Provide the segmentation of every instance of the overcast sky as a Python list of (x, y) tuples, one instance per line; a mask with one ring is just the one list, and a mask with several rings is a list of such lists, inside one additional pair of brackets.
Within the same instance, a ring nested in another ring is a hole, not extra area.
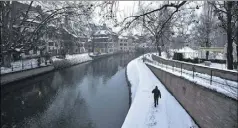
[[(133, 15), (135, 15), (138, 10), (138, 8), (139, 4), (145, 6), (143, 7), (147, 6), (151, 8), (159, 8), (160, 3), (164, 2), (162, 1), (117, 1), (117, 7), (118, 9), (117, 13), (117, 17), (118, 21), (121, 21), (126, 17)], [(99, 16), (98, 13), (100, 10), (98, 7), (95, 11), (96, 13), (93, 17), (93, 22), (99, 25), (101, 25), (105, 22), (107, 25), (113, 29), (113, 31), (118, 32), (121, 28), (119, 27), (115, 28), (114, 26), (113, 28), (113, 23), (108, 21), (103, 20), (102, 16)], [(197, 6), (202, 4), (202, 1), (190, 1), (188, 2), (190, 3), (185, 5), (186, 8), (193, 7), (193, 8)], [(50, 5), (50, 2), (37, 1), (39, 2), (34, 2), (34, 4), (44, 4), (44, 6), (48, 8), (52, 8), (52, 5)], [(195, 13), (196, 13), (198, 17), (202, 11), (202, 7), (198, 8), (200, 9), (196, 9)], [(133, 30), (133, 33), (141, 34), (141, 32), (142, 28), (138, 28), (135, 30)], [(177, 2), (175, 1), (171, 1), (172, 3)], [(31, 2), (27, 1), (28, 4)], [(25, 3), (27, 2), (22, 2)], [(60, 3), (62, 2), (57, 2)], [(59, 6), (61, 5), (56, 5)], [(46, 4), (47, 3), (49, 4)]]
[[(117, 18), (120, 21), (124, 19), (124, 18), (135, 14), (138, 10), (139, 3), (140, 4), (142, 4), (144, 6), (148, 6), (152, 8), (159, 8), (159, 4), (163, 2), (161, 1), (118, 1), (117, 6), (118, 7)], [(190, 2), (190, 3), (185, 5), (186, 8), (195, 7), (202, 4), (202, 1), (198, 1), (194, 2)], [(99, 24), (103, 24), (105, 22), (103, 19), (102, 21), (102, 17), (98, 16), (96, 16), (93, 18), (94, 22), (95, 22)], [(110, 22), (106, 21), (106, 23), (108, 26), (112, 27), (114, 31), (118, 32), (120, 29), (120, 27), (114, 28), (112, 22)], [(195, 11), (196, 15), (199, 16), (202, 11), (202, 7), (201, 7)], [(140, 34), (142, 29), (143, 28), (138, 28), (137, 31), (135, 30), (132, 32), (135, 33)], [(100, 9), (97, 9), (96, 11), (97, 13), (100, 12)], [(171, 1), (174, 2), (176, 1)]]

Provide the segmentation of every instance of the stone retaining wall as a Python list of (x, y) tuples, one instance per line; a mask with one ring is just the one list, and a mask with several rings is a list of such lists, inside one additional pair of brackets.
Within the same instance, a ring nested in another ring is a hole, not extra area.
[(51, 65), (49, 66), (42, 67), (31, 69), (25, 70), (17, 72), (10, 73), (4, 74), (1, 75), (1, 85), (6, 84), (12, 82), (13, 82), (24, 79), (30, 77), (45, 73), (53, 70), (54, 68), (55, 67)]

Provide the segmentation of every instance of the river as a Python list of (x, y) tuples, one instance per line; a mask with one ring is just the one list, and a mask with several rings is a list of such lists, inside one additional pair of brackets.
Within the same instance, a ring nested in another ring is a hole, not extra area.
[(74, 128), (120, 128), (122, 125), (129, 109), (129, 91), (125, 75), (125, 67), (129, 61), (138, 56), (135, 54), (125, 54), (121, 55), (117, 55), (74, 66), (35, 77), (18, 82), (6, 85), (1, 88), (1, 127), (12, 127), (19, 128), (17, 127), (30, 128), (67, 128), (65, 127)]

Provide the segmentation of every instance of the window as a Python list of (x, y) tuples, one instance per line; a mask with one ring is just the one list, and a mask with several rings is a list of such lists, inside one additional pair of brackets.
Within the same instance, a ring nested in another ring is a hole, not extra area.
[(27, 51), (26, 50), (25, 55), (29, 55), (29, 51)]
[(53, 42), (49, 42), (49, 46), (53, 46), (55, 44)]
[(37, 54), (37, 49), (35, 47), (33, 50), (33, 54)]
[(125, 46), (127, 46), (126, 42), (124, 45)]
[(122, 42), (121, 44), (120, 42), (120, 46), (123, 46)]

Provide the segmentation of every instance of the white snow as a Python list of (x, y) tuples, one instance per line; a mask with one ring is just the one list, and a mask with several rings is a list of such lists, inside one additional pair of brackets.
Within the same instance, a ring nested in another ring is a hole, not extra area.
[(99, 30), (97, 31), (96, 31), (94, 35), (106, 35), (110, 34), (110, 31), (106, 30)]
[(183, 77), (189, 80), (207, 88), (214, 90), (221, 93), (225, 95), (233, 98), (236, 99), (238, 98), (238, 83), (234, 81), (226, 80), (219, 77), (213, 76), (212, 78), (212, 82), (210, 85), (210, 80), (211, 76), (209, 75), (196, 72), (195, 71), (195, 76), (193, 79), (193, 73), (192, 71), (184, 70), (183, 68), (182, 72), (182, 76), (181, 74), (181, 70), (180, 68), (176, 68), (168, 65), (161, 65), (163, 64), (156, 62), (158, 61), (154, 61), (150, 58), (147, 59), (151, 59), (149, 60), (153, 61), (153, 63), (145, 62), (148, 64), (157, 68), (159, 68), (165, 71), (173, 74), (179, 76)]
[(15, 50), (19, 52), (21, 49), (19, 48), (15, 48)]
[[(76, 54), (70, 55), (66, 55), (66, 58), (65, 59), (71, 61), (80, 60), (82, 62), (90, 60), (92, 60), (92, 58), (87, 54), (89, 53), (85, 53), (81, 54)], [(63, 59), (55, 58), (57, 57), (52, 57), (53, 62), (54, 61), (63, 60)]]
[[(11, 68), (3, 67), (1, 67), (1, 74), (3, 74), (13, 72), (24, 70), (25, 70), (38, 67), (37, 60), (38, 59), (29, 59), (27, 60), (22, 60), (16, 61), (11, 63)], [(40, 66), (46, 66), (45, 63), (41, 62)]]
[(60, 68), (68, 66), (77, 64), (92, 60), (92, 59), (89, 55), (88, 53), (84, 53), (82, 54), (66, 55), (66, 58), (65, 59), (61, 59), (54, 57), (52, 57), (53, 65), (54, 63), (55, 68)]
[[(131, 87), (132, 93), (132, 103), (126, 118), (121, 128), (159, 128), (157, 127), (166, 128), (170, 128), (168, 127), (177, 128), (184, 128), (197, 127), (197, 126), (192, 119), (188, 114), (173, 96), (168, 92), (164, 86), (154, 75), (150, 70), (142, 61), (142, 56), (130, 62), (127, 67), (127, 71), (128, 79), (133, 87)], [(155, 109), (153, 99), (152, 90), (157, 85), (162, 95), (160, 100), (159, 98), (159, 104)]]
[(185, 59), (186, 58), (193, 58), (198, 57), (198, 51), (192, 49), (192, 48), (185, 46), (187, 47), (184, 47), (180, 49), (173, 49), (169, 50), (172, 51), (172, 55), (174, 52), (183, 53)]
[(224, 55), (225, 54), (219, 53), (216, 55), (215, 54), (215, 59), (219, 59), (222, 60), (225, 58)]
[[(220, 69), (227, 69), (227, 68), (226, 64), (212, 63), (211, 64), (209, 67)], [(205, 64), (203, 63), (199, 64), (196, 65), (200, 65), (205, 66)]]
[[(161, 57), (165, 59), (169, 59), (166, 52), (161, 52)], [(145, 54), (147, 55), (151, 55), (151, 54), (159, 56), (159, 53), (151, 53), (149, 54)], [(151, 57), (151, 59), (152, 59), (152, 58)]]

